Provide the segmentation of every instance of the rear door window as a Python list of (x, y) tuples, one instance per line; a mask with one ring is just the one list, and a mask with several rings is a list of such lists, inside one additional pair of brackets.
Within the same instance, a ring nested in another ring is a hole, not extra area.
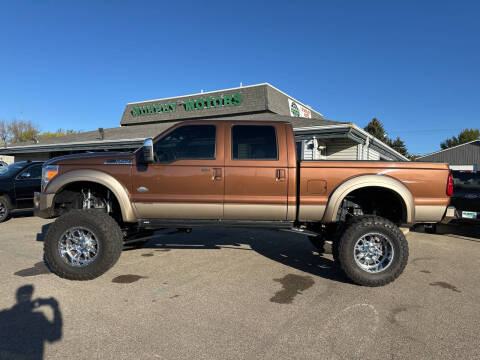
[(232, 160), (278, 160), (278, 152), (277, 139), (275, 127), (271, 126), (255, 125), (234, 125), (232, 128)]

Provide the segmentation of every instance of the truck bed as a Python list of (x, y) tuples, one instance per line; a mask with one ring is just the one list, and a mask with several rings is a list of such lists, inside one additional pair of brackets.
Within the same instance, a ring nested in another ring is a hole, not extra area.
[[(403, 189), (406, 197), (411, 197), (412, 204), (407, 204), (411, 209), (412, 214), (408, 222), (440, 221), (449, 202), (449, 198), (446, 194), (446, 185), (449, 172), (448, 165), (443, 163), (370, 161), (300, 161), (299, 165), (299, 219), (309, 221), (318, 219), (322, 215), (336, 216), (336, 214), (325, 214), (327, 207), (332, 200), (332, 195), (338, 195), (338, 191), (345, 192), (340, 186), (353, 190), (359, 183), (372, 188), (379, 187), (383, 183)], [(333, 221), (331, 218), (322, 220)]]

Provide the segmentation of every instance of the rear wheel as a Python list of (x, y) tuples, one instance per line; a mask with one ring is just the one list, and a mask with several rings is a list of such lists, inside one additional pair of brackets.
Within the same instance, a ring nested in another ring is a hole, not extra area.
[(383, 286), (393, 281), (402, 273), (407, 263), (409, 253), (407, 240), (399, 228), (394, 224), (388, 220), (380, 217), (372, 216), (365, 216), (353, 220), (346, 228), (338, 243), (338, 260), (342, 269), (349, 278), (354, 282), (360, 285), (369, 286)]
[(123, 236), (120, 228), (113, 218), (101, 210), (72, 210), (57, 219), (48, 230), (44, 242), (44, 252), (45, 258), (51, 270), (60, 277), (72, 280), (88, 280), (96, 278), (103, 274), (115, 264), (120, 256), (123, 246)]
[(8, 219), (10, 213), (9, 208), (9, 203), (8, 198), (7, 198), (4, 196), (0, 196), (0, 222), (2, 222)]

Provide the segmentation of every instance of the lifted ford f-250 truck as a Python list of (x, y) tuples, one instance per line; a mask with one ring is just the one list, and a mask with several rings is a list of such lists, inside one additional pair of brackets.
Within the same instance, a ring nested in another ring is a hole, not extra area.
[(324, 238), (332, 239), (334, 257), (347, 276), (358, 285), (377, 286), (387, 284), (399, 276), (406, 265), (408, 257), (408, 244), (398, 225), (419, 222), (438, 222), (454, 212), (447, 208), (452, 190), (452, 181), (447, 165), (429, 163), (350, 161), (297, 161), (292, 125), (286, 122), (214, 121), (186, 121), (175, 125), (154, 139), (147, 139), (142, 148), (133, 153), (107, 153), (72, 155), (52, 159), (44, 165), (42, 191), (35, 196), (36, 214), (43, 217), (60, 216), (47, 231), (44, 244), (45, 258), (53, 272), (62, 277), (74, 280), (87, 280), (100, 276), (116, 263), (125, 242), (135, 241), (135, 234), (166, 227), (187, 228), (195, 226), (256, 227), (296, 231), (310, 236), (314, 244), (321, 248)]

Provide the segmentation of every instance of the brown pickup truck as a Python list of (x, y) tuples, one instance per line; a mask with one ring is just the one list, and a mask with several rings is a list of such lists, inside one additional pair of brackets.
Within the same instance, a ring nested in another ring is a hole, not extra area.
[(62, 277), (74, 280), (87, 280), (100, 276), (116, 263), (125, 244), (140, 241), (150, 231), (170, 227), (187, 229), (195, 226), (256, 227), (291, 231), (306, 234), (320, 250), (325, 239), (332, 240), (334, 258), (348, 277), (357, 284), (375, 286), (387, 284), (400, 275), (408, 261), (408, 244), (398, 225), (422, 222), (437, 222), (448, 219), (455, 210), (448, 207), (453, 184), (447, 165), (430, 163), (359, 161), (301, 161), (297, 159), (293, 129), (288, 122), (214, 121), (187, 121), (176, 124), (153, 139), (146, 139), (143, 147), (133, 153), (100, 153), (65, 156), (52, 159), (43, 166), (42, 192), (35, 194), (35, 212), (40, 217), (59, 217), (49, 229), (45, 237), (45, 258), (53, 272)]

